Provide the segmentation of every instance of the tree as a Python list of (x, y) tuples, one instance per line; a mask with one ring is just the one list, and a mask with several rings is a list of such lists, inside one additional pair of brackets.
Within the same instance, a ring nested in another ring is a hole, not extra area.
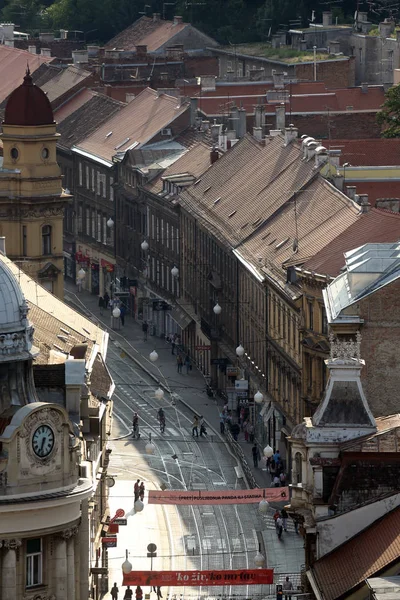
[(387, 91), (386, 96), (386, 100), (382, 106), (382, 110), (377, 114), (377, 120), (380, 125), (384, 127), (381, 135), (386, 138), (393, 138), (400, 137), (400, 83)]

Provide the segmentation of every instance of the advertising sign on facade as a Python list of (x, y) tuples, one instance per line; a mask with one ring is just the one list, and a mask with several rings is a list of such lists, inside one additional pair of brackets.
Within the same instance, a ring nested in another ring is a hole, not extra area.
[(202, 505), (225, 504), (246, 504), (259, 502), (264, 499), (268, 501), (287, 501), (289, 498), (289, 487), (280, 487), (278, 488), (272, 488), (245, 490), (204, 491), (200, 490), (191, 491), (177, 490), (149, 490), (148, 504)]
[(200, 571), (132, 571), (123, 575), (123, 586), (158, 586), (162, 587), (171, 586), (199, 586), (248, 585), (273, 584), (273, 569), (244, 569), (242, 570)]

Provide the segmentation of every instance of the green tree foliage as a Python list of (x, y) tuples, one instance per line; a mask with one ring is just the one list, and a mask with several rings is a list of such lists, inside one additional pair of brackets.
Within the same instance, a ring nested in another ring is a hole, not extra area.
[(400, 84), (389, 89), (386, 94), (386, 100), (382, 106), (382, 110), (377, 114), (377, 121), (383, 128), (382, 135), (386, 138), (395, 138), (400, 137)]

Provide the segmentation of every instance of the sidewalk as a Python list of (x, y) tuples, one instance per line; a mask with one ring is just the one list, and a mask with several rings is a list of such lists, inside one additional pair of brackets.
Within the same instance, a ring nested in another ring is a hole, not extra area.
[[(129, 316), (125, 316), (125, 325), (116, 331), (111, 328), (111, 311), (105, 311), (101, 316), (98, 306), (98, 297), (85, 291), (78, 293), (74, 283), (65, 282), (65, 294), (64, 301), (93, 321), (98, 321), (99, 325), (106, 329), (110, 335), (110, 342), (118, 346), (137, 363), (174, 398), (178, 399), (195, 413), (204, 417), (209, 427), (219, 435), (220, 427), (220, 413), (224, 403), (222, 399), (209, 397), (206, 392), (206, 382), (202, 374), (194, 367), (187, 375), (185, 365), (180, 375), (177, 371), (176, 355), (172, 354), (171, 345), (162, 339), (148, 335), (148, 341), (144, 341), (141, 325)], [(289, 549), (284, 542), (278, 541), (272, 516), (272, 510), (271, 513), (264, 517), (265, 528), (263, 534), (268, 566), (276, 568), (281, 573), (299, 573), (304, 560), (303, 543), (301, 536), (295, 534), (293, 524), (289, 523), (288, 532), (283, 538), (292, 540)], [(245, 442), (243, 433), (239, 433), (238, 443), (232, 442), (228, 445), (241, 463), (249, 485), (262, 488), (271, 486), (271, 479), (261, 460), (259, 468), (254, 468), (251, 450), (253, 444)], [(157, 351), (159, 357), (156, 363), (150, 362), (149, 355), (153, 350)], [(274, 508), (284, 507), (285, 502), (273, 504)]]

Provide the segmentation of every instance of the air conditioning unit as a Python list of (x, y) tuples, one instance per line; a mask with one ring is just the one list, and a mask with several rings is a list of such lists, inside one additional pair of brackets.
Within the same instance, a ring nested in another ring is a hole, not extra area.
[(165, 128), (161, 130), (161, 135), (164, 136), (171, 136), (172, 134), (171, 128)]

